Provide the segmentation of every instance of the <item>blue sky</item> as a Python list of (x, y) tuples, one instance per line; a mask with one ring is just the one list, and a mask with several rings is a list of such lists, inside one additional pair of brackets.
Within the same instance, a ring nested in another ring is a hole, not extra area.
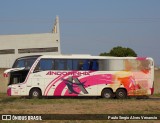
[(40, 33), (46, 33), (51, 32), (56, 15), (58, 15), (60, 19), (61, 45), (62, 53), (67, 54), (78, 54), (76, 53), (98, 55), (102, 52), (109, 52), (113, 47), (118, 46), (129, 47), (136, 51), (139, 56), (149, 56), (154, 58), (155, 64), (160, 65), (160, 24), (160, 0), (0, 0), (0, 35), (7, 34), (17, 34)]

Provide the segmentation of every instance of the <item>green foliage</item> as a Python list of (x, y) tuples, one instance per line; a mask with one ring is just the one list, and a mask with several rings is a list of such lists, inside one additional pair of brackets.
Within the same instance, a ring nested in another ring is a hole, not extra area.
[(121, 57), (125, 57), (130, 56), (137, 57), (137, 55), (133, 49), (129, 48), (121, 47), (122, 46), (118, 46), (113, 48), (112, 48), (109, 53), (103, 52), (105, 53), (100, 53), (100, 56), (112, 56)]
[(100, 53), (100, 56), (110, 56), (110, 54), (105, 52), (104, 53)]

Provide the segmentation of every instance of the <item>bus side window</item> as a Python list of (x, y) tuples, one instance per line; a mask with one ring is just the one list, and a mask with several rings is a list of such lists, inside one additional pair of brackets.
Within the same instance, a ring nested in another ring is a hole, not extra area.
[(79, 70), (81, 68), (81, 64), (79, 60), (75, 59), (73, 60), (72, 61), (72, 65), (73, 63), (72, 68), (74, 70)]
[(92, 62), (92, 66), (91, 70), (96, 70), (94, 71), (98, 70), (99, 65), (98, 67), (98, 61), (97, 60), (93, 60)]
[(83, 60), (83, 70), (89, 70), (89, 60)]
[(55, 70), (64, 70), (65, 66), (64, 68), (65, 64), (64, 66), (64, 61), (61, 59), (56, 59), (55, 62)]
[(53, 70), (54, 68), (54, 60), (50, 59), (41, 59), (37, 65), (34, 71), (35, 72), (43, 71), (48, 70)]
[(55, 62), (55, 70), (72, 70), (72, 60), (70, 59), (56, 59)]
[(73, 60), (69, 59), (67, 61), (67, 67), (66, 65), (67, 70), (72, 70), (72, 61)]

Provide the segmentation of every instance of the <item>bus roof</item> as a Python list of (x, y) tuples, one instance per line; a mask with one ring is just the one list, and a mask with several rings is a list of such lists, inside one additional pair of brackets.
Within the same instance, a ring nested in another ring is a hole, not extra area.
[(23, 59), (33, 58), (37, 58), (43, 55), (31, 55), (29, 56), (25, 56), (17, 58), (16, 60)]
[(145, 59), (149, 59), (154, 60), (152, 58), (148, 57), (120, 57), (106, 56), (94, 56), (86, 54), (76, 54), (66, 55), (60, 54), (62, 55), (43, 55), (39, 57), (42, 58), (52, 58), (67, 59), (137, 59), (141, 60)]

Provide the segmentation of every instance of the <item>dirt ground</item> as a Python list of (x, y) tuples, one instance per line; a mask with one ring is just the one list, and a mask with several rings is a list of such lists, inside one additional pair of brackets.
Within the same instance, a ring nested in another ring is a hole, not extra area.
[[(37, 99), (28, 99), (25, 97), (8, 97), (7, 98), (5, 94), (0, 94), (0, 114), (160, 114), (160, 95), (157, 95), (151, 96), (147, 99), (141, 99), (131, 98), (122, 100), (116, 99), (105, 99), (98, 97), (99, 98), (93, 97), (80, 97), (82, 98), (61, 97)], [(145, 123), (147, 122), (149, 123), (152, 122), (156, 122), (158, 123), (158, 121), (141, 121)], [(72, 121), (63, 121), (64, 122), (68, 123), (72, 122), (75, 123)], [(93, 121), (96, 123), (100, 123), (103, 121)], [(83, 121), (75, 121), (75, 122), (80, 123)], [(89, 122), (93, 123), (90, 121), (84, 121), (82, 122)], [(50, 122), (51, 121), (46, 121), (46, 123)], [(112, 122), (107, 120), (106, 122)], [(58, 122), (62, 122), (62, 121), (58, 121)], [(113, 121), (116, 122), (118, 121)]]
[(29, 114), (33, 114), (31, 113), (38, 114), (50, 113), (59, 114), (109, 114), (160, 114), (160, 96), (152, 96), (148, 98), (150, 99), (139, 99), (133, 98), (121, 100), (116, 99), (112, 99), (108, 100), (106, 99), (89, 97), (73, 98), (66, 98), (58, 97), (47, 99), (28, 99), (20, 97), (7, 97), (3, 94), (1, 94), (0, 101), (0, 114), (8, 113)]

